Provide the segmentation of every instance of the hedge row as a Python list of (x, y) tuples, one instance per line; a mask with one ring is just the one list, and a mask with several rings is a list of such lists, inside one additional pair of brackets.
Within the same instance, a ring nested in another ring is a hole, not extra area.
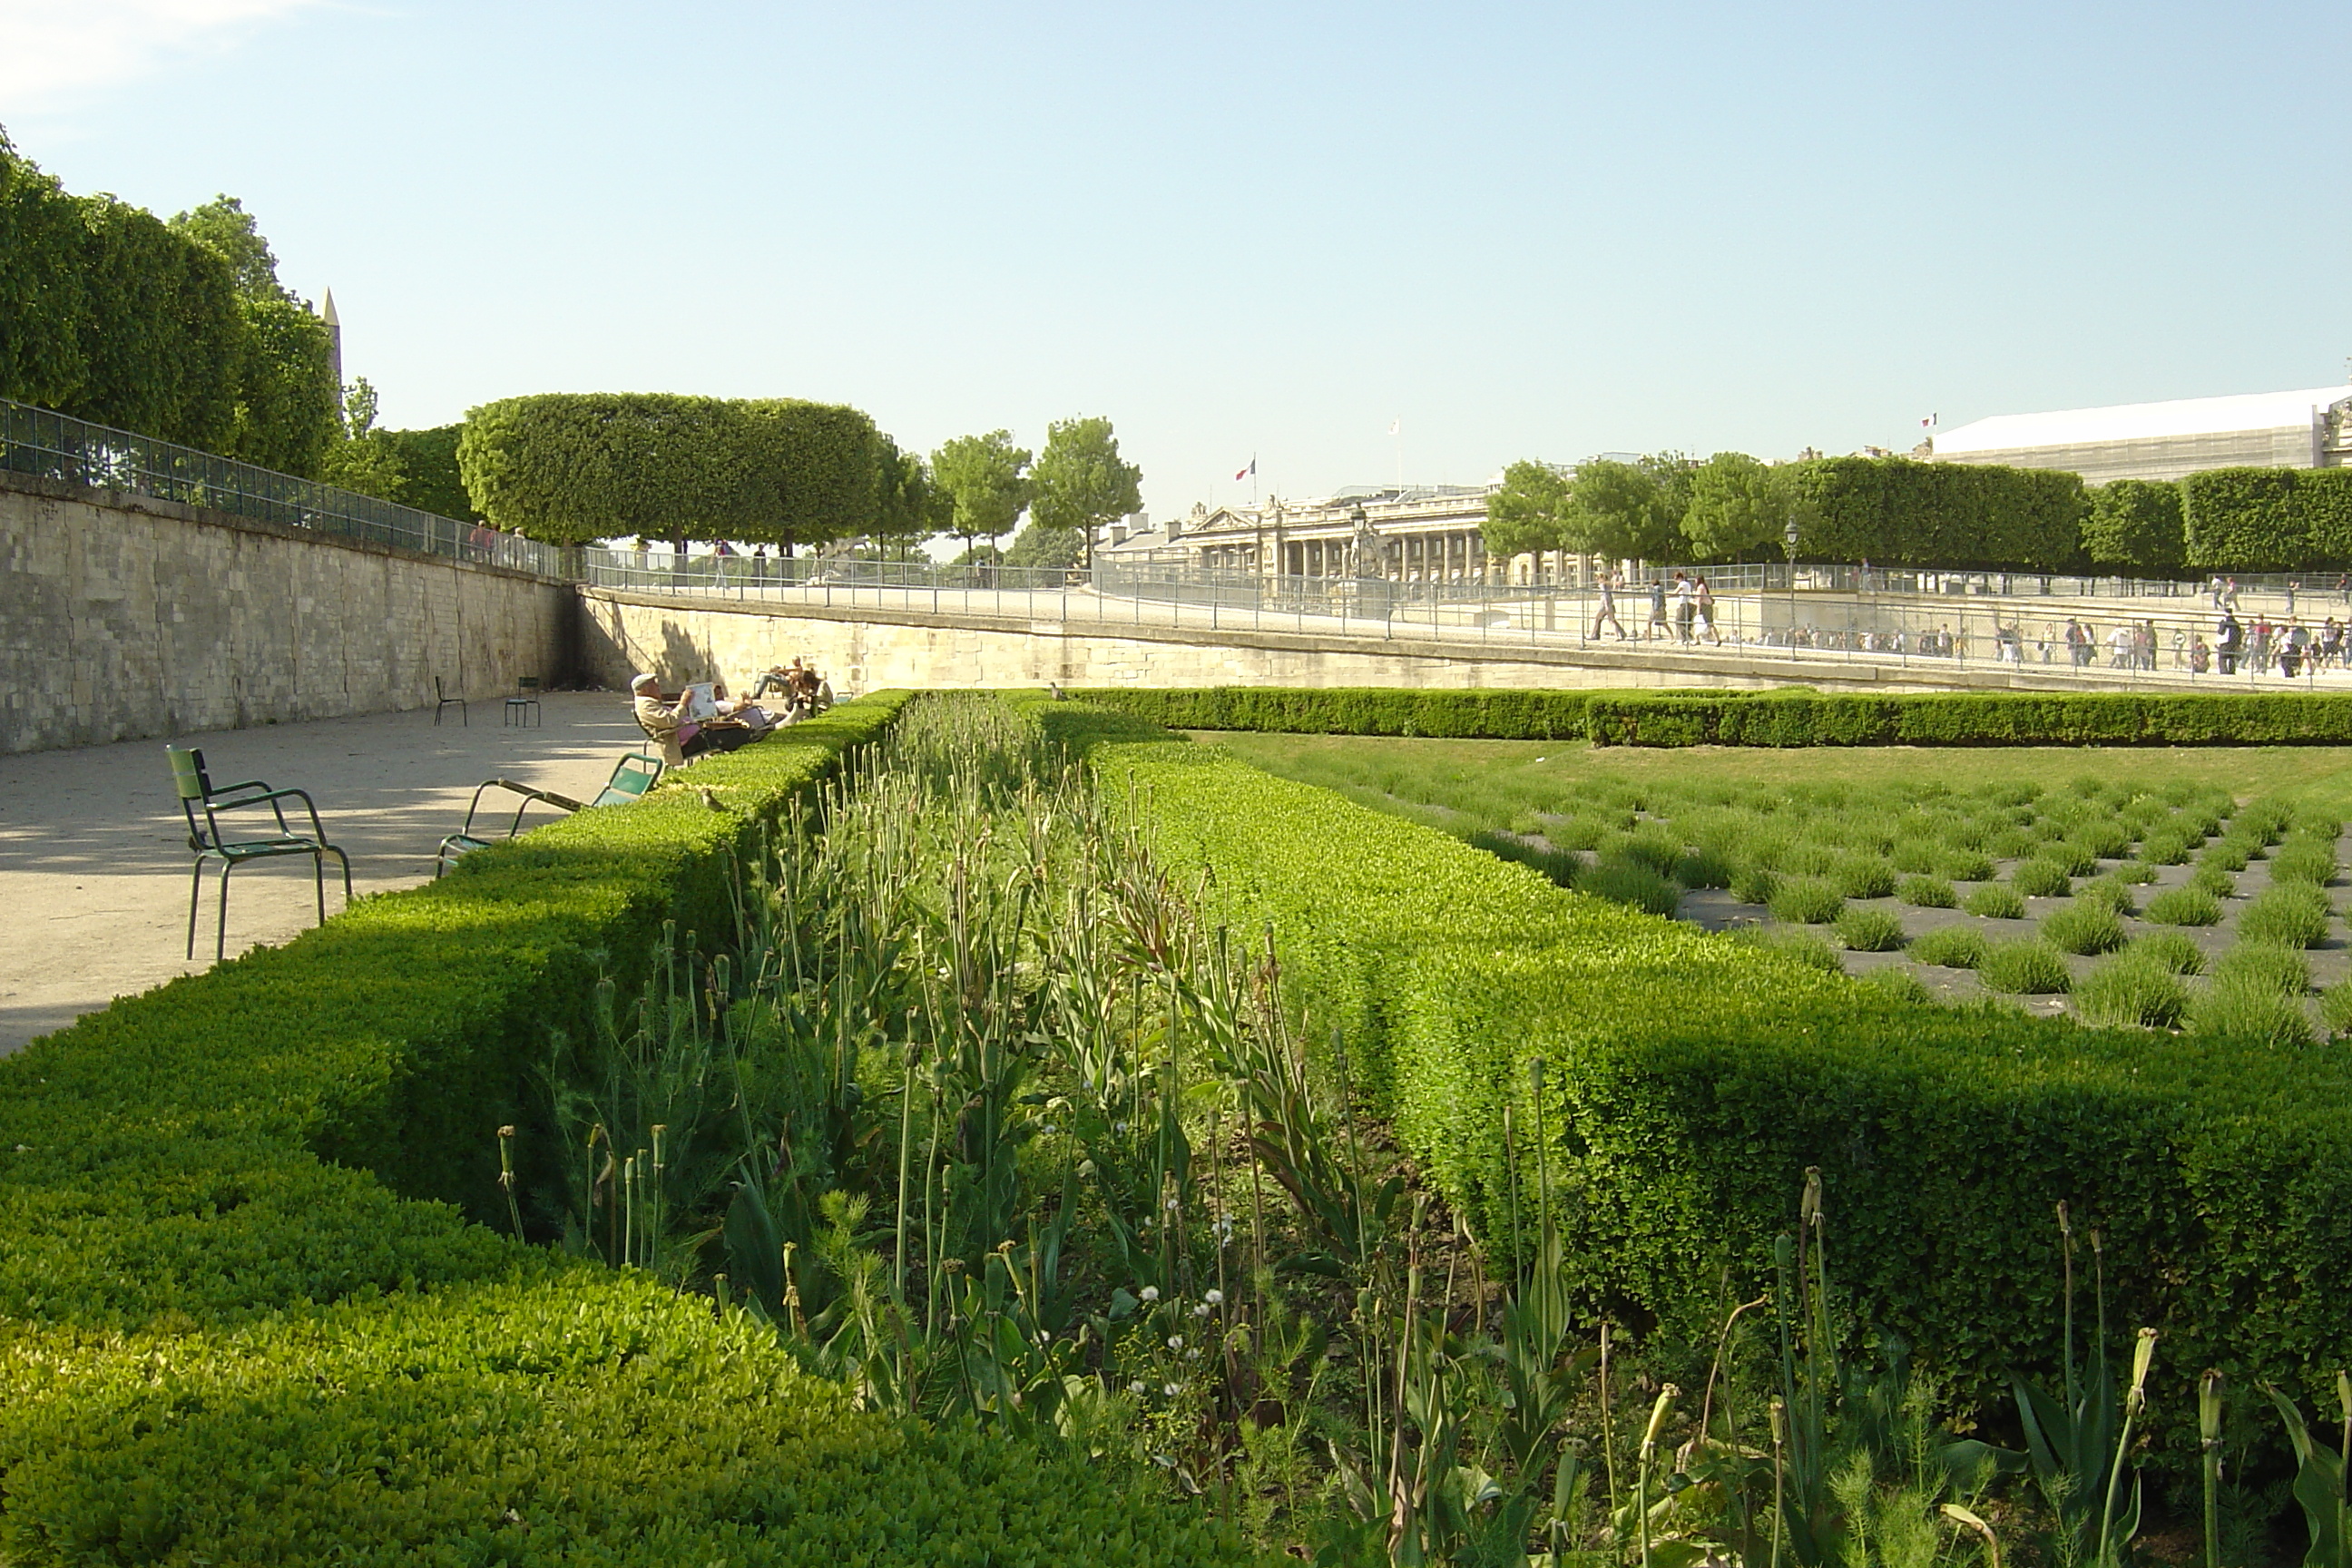
[(2200, 570), (2258, 572), (2341, 571), (2352, 569), (2352, 470), (2233, 468), (2191, 474), (2178, 482), (2187, 563)]
[(756, 834), (890, 722), (906, 698), (882, 694), (693, 770), (635, 805), (582, 814), (468, 858), (444, 881), (360, 902), (321, 929), (109, 1007), (0, 1065), (0, 1561), (237, 1562), (1006, 1562), (1230, 1560), (1220, 1542), (1092, 1476), (1081, 1461), (852, 1412), (842, 1389), (806, 1377), (773, 1333), (631, 1276), (517, 1243), (465, 1218), (500, 1214), (494, 1129), (523, 1115), (551, 1027), (579, 1027), (600, 973), (631, 983), (668, 921), (708, 933), (731, 929), (732, 865)]
[(2063, 571), (2074, 566), (2081, 552), (2080, 529), (2090, 504), (2080, 476), (2051, 470), (1853, 457), (1820, 459), (1795, 466), (1789, 479), (1800, 558), (1937, 569), (1983, 568)]
[(2196, 745), (2352, 744), (2352, 695), (2282, 693), (2114, 694), (1954, 693), (1822, 695), (1801, 688), (1764, 690), (1425, 690), (1386, 689), (1210, 688), (1088, 690), (1085, 700), (1175, 729), (1524, 740), (1589, 739), (1597, 744), (1792, 746), (1837, 745)]
[[(1902, 1003), (1768, 952), (1570, 892), (1448, 837), (1244, 766), (1213, 748), (1166, 742), (1098, 746), (1093, 763), (1107, 790), (1141, 814), (1155, 850), (1184, 872), (1210, 871), (1216, 917), (1244, 931), (1274, 930), (1291, 996), (1316, 1032), (1342, 1028), (1405, 1145), (1448, 1199), (1492, 1242), (1511, 1235), (1504, 1107), (1525, 1127), (1540, 1124), (1571, 1234), (1567, 1252), (1584, 1304), (1702, 1350), (1722, 1302), (1766, 1279), (1772, 1239), (1790, 1226), (1807, 1167), (1824, 1173), (1832, 1272), (1868, 1323), (1901, 1333), (1967, 1395), (1998, 1398), (2011, 1370), (2046, 1368), (2057, 1359), (2060, 1270), (2053, 1205), (2068, 1202), (2079, 1227), (2102, 1230), (2116, 1322), (2164, 1331), (2160, 1396), (2182, 1409), (2197, 1369), (2323, 1384), (2352, 1356), (2352, 1322), (2338, 1309), (2352, 1282), (2352, 1215), (2334, 1195), (2352, 1145), (2352, 1054), (2335, 1045), (2294, 1051), (2076, 1027), (2002, 1009), (1959, 1010)], [(1524, 1195), (1539, 1162), (1531, 1141), (1516, 1151)], [(1548, 1071), (1540, 1108), (1530, 1100), (1529, 1062)]]
[(326, 327), (297, 300), (240, 295), (233, 265), (214, 247), (110, 195), (75, 196), (15, 151), (0, 134), (0, 395), (308, 477), (337, 430), (340, 391), (333, 383)]

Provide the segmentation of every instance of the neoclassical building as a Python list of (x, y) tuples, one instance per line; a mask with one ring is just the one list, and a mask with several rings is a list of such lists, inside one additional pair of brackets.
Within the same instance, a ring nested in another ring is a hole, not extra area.
[(1518, 557), (1513, 563), (1488, 556), (1482, 535), (1491, 485), (1470, 486), (1351, 487), (1328, 497), (1300, 500), (1273, 499), (1253, 506), (1194, 507), (1189, 516), (1146, 527), (1114, 525), (1108, 559), (1174, 564), (1257, 577), (1348, 578), (1376, 576), (1398, 583), (1473, 585), (1579, 577), (1582, 557)]

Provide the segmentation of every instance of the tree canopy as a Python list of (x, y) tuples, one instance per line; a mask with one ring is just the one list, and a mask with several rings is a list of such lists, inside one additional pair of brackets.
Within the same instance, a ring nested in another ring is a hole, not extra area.
[(1500, 487), (1488, 497), (1486, 518), (1481, 531), (1488, 554), (1504, 558), (1561, 548), (1566, 531), (1569, 480), (1550, 465), (1526, 459), (1508, 466)]
[(1794, 499), (1778, 469), (1743, 453), (1720, 451), (1690, 471), (1690, 499), (1680, 527), (1696, 557), (1712, 560), (1749, 560), (1777, 556), (1785, 549), (1786, 527), (1792, 516)]
[(885, 500), (879, 469), (884, 441), (863, 413), (845, 406), (782, 399), (747, 401), (670, 395), (550, 394), (499, 400), (471, 411), (458, 443), (458, 466), (474, 505), (496, 526), (554, 543), (581, 543), (618, 535), (688, 541), (735, 539), (793, 548), (872, 532)]
[(1140, 509), (1140, 468), (1121, 459), (1110, 420), (1091, 416), (1053, 422), (1033, 473), (1032, 527), (1075, 532), (1083, 542), (1083, 560), (1090, 564), (1095, 534), (1101, 526)]
[(947, 499), (948, 530), (969, 542), (983, 539), (992, 540), (1011, 531), (1031, 497), (1028, 471), (1033, 454), (1014, 445), (1009, 430), (999, 429), (983, 435), (957, 437), (946, 442), (933, 454), (930, 466), (934, 481)]

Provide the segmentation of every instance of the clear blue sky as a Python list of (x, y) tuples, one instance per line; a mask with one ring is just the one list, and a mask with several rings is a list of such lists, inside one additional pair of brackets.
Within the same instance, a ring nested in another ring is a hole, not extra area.
[(225, 190), (247, 201), (299, 292), (335, 289), (349, 369), (377, 384), (390, 425), (437, 424), (505, 394), (604, 388), (803, 396), (855, 402), (910, 447), (1003, 425), (1034, 446), (1057, 416), (1112, 416), (1156, 514), (1248, 493), (1231, 476), (1255, 452), (1264, 491), (1302, 496), (1394, 476), (1393, 417), (1409, 479), (1471, 483), (1522, 456), (1570, 460), (1599, 450), (1909, 447), (1921, 419), (2318, 385), (2342, 380), (2352, 347), (2351, 48), (2339, 15), (2306, 5), (1626, 5), (450, 4), (431, 0), (0, 0), (0, 124), (73, 190), (110, 190), (166, 215)]

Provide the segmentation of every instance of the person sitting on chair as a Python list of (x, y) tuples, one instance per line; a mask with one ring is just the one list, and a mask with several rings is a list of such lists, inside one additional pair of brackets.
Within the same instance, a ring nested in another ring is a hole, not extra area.
[[(661, 692), (657, 676), (642, 672), (632, 679), (633, 709), (636, 721), (648, 738), (660, 746), (666, 764), (676, 768), (689, 760), (713, 751), (730, 751), (758, 737), (755, 732), (742, 725), (718, 721), (697, 721), (688, 718), (683, 695), (669, 697)], [(719, 714), (730, 719), (745, 704), (729, 704), (719, 707)]]

